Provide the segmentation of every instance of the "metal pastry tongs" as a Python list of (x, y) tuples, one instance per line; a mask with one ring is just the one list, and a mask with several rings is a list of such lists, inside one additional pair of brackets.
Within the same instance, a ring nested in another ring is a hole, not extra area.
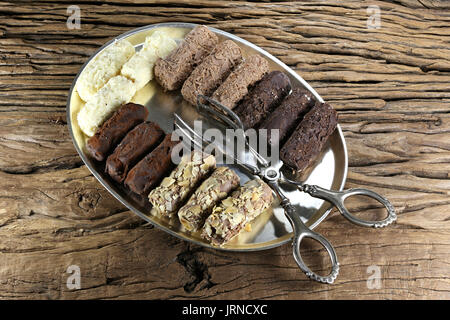
[[(380, 228), (389, 225), (397, 219), (394, 208), (388, 200), (380, 195), (370, 190), (359, 188), (345, 190), (340, 192), (328, 190), (315, 185), (309, 185), (286, 178), (280, 170), (284, 163), (280, 160), (274, 164), (270, 163), (248, 144), (246, 144), (249, 150), (257, 160), (258, 166), (251, 165), (233, 156), (236, 163), (252, 174), (260, 177), (273, 189), (281, 200), (281, 204), (294, 230), (293, 249), (294, 258), (300, 269), (311, 279), (324, 283), (333, 283), (339, 272), (339, 265), (335, 250), (329, 241), (320, 234), (309, 229), (303, 222), (299, 213), (286, 196), (281, 188), (279, 183), (285, 183), (295, 185), (297, 189), (310, 195), (327, 201), (334, 205), (344, 217), (355, 224), (362, 226)], [(305, 238), (310, 238), (319, 242), (328, 252), (332, 265), (331, 272), (326, 276), (321, 276), (310, 270), (301, 257), (300, 248), (301, 241)], [(387, 217), (379, 221), (368, 221), (357, 218), (348, 211), (344, 204), (344, 199), (354, 195), (363, 195), (375, 199), (385, 207), (388, 213)], [(203, 95), (198, 95), (197, 108), (200, 114), (221, 122), (234, 129), (241, 129), (245, 140), (247, 141), (242, 123), (236, 114), (216, 101)], [(181, 130), (186, 137), (198, 147), (203, 148), (208, 145), (214, 144), (216, 150), (220, 151), (226, 158), (231, 156), (218, 145), (200, 136), (185, 122), (175, 113), (175, 126)], [(210, 104), (205, 104), (201, 101), (205, 100)]]

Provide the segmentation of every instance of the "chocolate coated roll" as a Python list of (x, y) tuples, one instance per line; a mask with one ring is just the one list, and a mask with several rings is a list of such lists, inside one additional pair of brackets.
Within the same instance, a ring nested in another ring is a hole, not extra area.
[(249, 57), (235, 68), (226, 79), (217, 89), (213, 94), (212, 98), (232, 110), (236, 105), (248, 92), (248, 88), (252, 86), (264, 76), (269, 70), (269, 65), (266, 59), (258, 55), (253, 55)]
[(246, 129), (256, 127), (281, 101), (289, 92), (291, 89), (290, 81), (287, 75), (280, 71), (273, 71), (263, 77), (264, 78), (252, 88), (249, 93), (236, 108), (234, 111), (240, 118), (245, 128)]
[(243, 230), (246, 225), (265, 210), (270, 207), (273, 201), (272, 189), (264, 182), (258, 178), (249, 181), (232, 193), (232, 195), (225, 199), (218, 205), (215, 206), (211, 214), (207, 219), (203, 227), (202, 237), (211, 242), (211, 244), (220, 246), (226, 243)]
[(103, 161), (110, 151), (126, 134), (130, 130), (147, 118), (148, 112), (144, 106), (132, 103), (128, 103), (121, 106), (96, 132), (87, 142), (86, 147), (92, 157), (99, 161)]
[(298, 171), (302, 171), (317, 157), (324, 146), (328, 138), (334, 131), (337, 125), (337, 113), (329, 104), (316, 102), (313, 108), (307, 113), (294, 132), (281, 149), (280, 156), (283, 161), (292, 168)]
[(311, 108), (314, 104), (315, 100), (312, 94), (307, 90), (303, 88), (295, 88), (290, 95), (285, 98), (282, 102), (262, 123), (259, 127), (259, 129), (268, 129), (268, 144), (277, 143), (277, 141), (271, 141), (271, 136), (269, 130), (275, 129), (279, 129), (279, 145), (281, 145), (290, 133), (295, 129), (296, 125)]
[(132, 191), (141, 195), (147, 195), (152, 188), (159, 183), (159, 182), (173, 166), (173, 163), (171, 159), (172, 150), (180, 141), (171, 141), (171, 134), (168, 134), (160, 144), (133, 167), (129, 172), (125, 180), (125, 185)]
[(227, 167), (220, 167), (215, 169), (211, 176), (204, 181), (196, 190), (194, 194), (189, 199), (185, 205), (178, 211), (178, 216), (181, 223), (187, 230), (196, 231), (202, 227), (205, 220), (209, 215), (216, 204), (227, 196), (231, 191), (239, 186), (240, 178), (233, 170)]
[(128, 173), (129, 169), (133, 167), (140, 159), (140, 158), (146, 154), (161, 141), (165, 134), (163, 130), (156, 123), (150, 122), (145, 122), (140, 124), (130, 131), (116, 148), (112, 154), (107, 158), (105, 171), (118, 183), (122, 183)]
[(242, 55), (240, 47), (231, 40), (226, 40), (217, 45), (209, 56), (207, 56), (201, 64), (197, 66), (182, 86), (181, 92), (185, 100), (196, 106), (197, 102), (197, 95), (202, 94), (209, 97), (214, 91), (228, 75), (234, 67), (236, 65), (242, 61)]
[(154, 68), (154, 72), (157, 82), (166, 90), (174, 90), (179, 89), (197, 65), (201, 63), (204, 58), (211, 52), (218, 42), (218, 38), (216, 34), (208, 29), (206, 26), (197, 26), (187, 34), (183, 42), (165, 58), (158, 59)]
[(148, 197), (150, 202), (157, 213), (163, 216), (171, 216), (180, 208), (195, 189), (209, 174), (215, 167), (216, 163), (214, 156), (197, 151), (193, 151), (191, 154), (184, 156), (179, 164), (172, 172), (169, 177), (164, 178), (160, 185), (158, 187), (151, 191)]

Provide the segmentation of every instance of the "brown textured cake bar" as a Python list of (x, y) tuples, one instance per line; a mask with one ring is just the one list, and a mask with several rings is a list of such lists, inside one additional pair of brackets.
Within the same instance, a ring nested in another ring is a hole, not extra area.
[(216, 34), (211, 31), (205, 26), (197, 26), (187, 34), (183, 42), (164, 59), (161, 58), (155, 63), (154, 70), (155, 77), (158, 83), (162, 86), (164, 90), (168, 91), (179, 89), (197, 65), (201, 63), (204, 58), (211, 52), (218, 42), (218, 38)]
[(247, 224), (259, 215), (265, 210), (270, 207), (273, 201), (273, 196), (271, 188), (265, 183), (260, 178), (249, 181), (232, 193), (232, 195), (223, 200), (220, 204), (215, 206), (211, 214), (207, 219), (203, 227), (202, 237), (211, 242), (211, 244), (220, 246), (226, 243), (239, 233)]
[(164, 136), (164, 132), (156, 123), (150, 122), (145, 122), (138, 125), (125, 136), (121, 143), (117, 146), (112, 154), (107, 158), (105, 170), (113, 179), (119, 183), (122, 183), (130, 169), (139, 161), (141, 157), (145, 155), (161, 141)]
[(239, 116), (245, 128), (246, 129), (256, 127), (281, 101), (289, 92), (291, 89), (290, 81), (287, 75), (280, 71), (273, 71), (263, 77), (261, 81), (256, 84), (250, 91), (249, 93), (235, 109), (235, 113)]
[[(259, 129), (265, 129), (270, 130), (275, 129), (279, 129), (279, 145), (281, 145), (303, 117), (311, 108), (314, 104), (315, 100), (312, 94), (307, 90), (303, 88), (295, 88), (290, 95), (285, 98), (282, 102), (262, 123), (259, 127)], [(268, 130), (268, 140), (269, 144), (278, 143), (278, 141), (272, 141), (270, 133)]]
[(178, 212), (178, 216), (181, 223), (188, 231), (196, 231), (202, 227), (205, 220), (209, 215), (216, 204), (227, 196), (231, 191), (239, 186), (240, 178), (233, 170), (227, 167), (220, 167), (215, 169), (211, 176), (204, 181), (186, 203)]
[(202, 63), (194, 69), (194, 70), (182, 86), (181, 92), (185, 100), (196, 106), (197, 103), (197, 95), (201, 94), (209, 97), (228, 75), (234, 67), (236, 65), (242, 61), (242, 55), (240, 47), (231, 40), (227, 40), (220, 43), (215, 47), (210, 55), (206, 57)]
[(308, 112), (287, 141), (283, 146), (280, 153), (280, 156), (284, 163), (297, 171), (301, 171), (308, 167), (311, 162), (316, 158), (325, 144), (328, 138), (334, 131), (337, 125), (337, 113), (329, 104), (316, 102), (313, 108)]
[(248, 92), (248, 88), (252, 86), (264, 76), (269, 70), (269, 64), (267, 60), (258, 55), (252, 55), (246, 59), (233, 70), (223, 83), (217, 88), (212, 97), (212, 98), (232, 110), (236, 105)]
[(147, 109), (141, 105), (132, 103), (128, 103), (123, 105), (105, 122), (87, 142), (86, 147), (92, 157), (99, 161), (103, 161), (106, 157), (111, 149), (127, 134), (127, 132), (146, 119), (148, 114)]
[(164, 216), (171, 216), (180, 208), (195, 189), (209, 174), (215, 167), (216, 163), (214, 156), (205, 154), (198, 151), (193, 151), (191, 154), (184, 156), (179, 164), (172, 172), (169, 177), (164, 178), (159, 186), (150, 192), (149, 196), (149, 200), (157, 214)]
[(173, 166), (173, 163), (171, 159), (172, 150), (180, 141), (172, 141), (172, 135), (168, 133), (160, 144), (133, 167), (129, 172), (125, 180), (125, 185), (132, 191), (141, 195), (147, 195), (152, 188), (158, 184), (161, 180)]

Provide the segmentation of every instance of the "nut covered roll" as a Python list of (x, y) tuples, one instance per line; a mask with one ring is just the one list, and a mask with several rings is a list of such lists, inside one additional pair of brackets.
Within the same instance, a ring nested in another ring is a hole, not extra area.
[(212, 97), (212, 98), (232, 110), (242, 98), (247, 95), (249, 87), (253, 86), (257, 82), (269, 71), (269, 64), (267, 60), (257, 55), (252, 55), (246, 59), (233, 70), (223, 83), (217, 88)]
[(231, 40), (226, 40), (217, 45), (209, 56), (207, 56), (201, 64), (197, 66), (182, 86), (181, 92), (184, 99), (194, 105), (197, 105), (197, 96), (201, 94), (209, 97), (229, 74), (234, 67), (242, 61), (242, 53), (240, 47)]
[(158, 83), (162, 86), (164, 90), (169, 91), (179, 89), (197, 65), (201, 63), (204, 58), (211, 52), (218, 42), (218, 38), (216, 34), (208, 29), (206, 26), (197, 26), (186, 35), (184, 41), (166, 57), (157, 60), (155, 64), (154, 71), (155, 77)]
[(268, 74), (250, 90), (249, 94), (241, 101), (234, 111), (240, 118), (245, 129), (256, 127), (280, 102), (288, 94), (291, 89), (291, 84), (287, 75), (280, 71), (273, 71)]
[(145, 155), (162, 140), (165, 135), (163, 130), (156, 123), (150, 122), (145, 122), (140, 124), (130, 131), (116, 148), (112, 154), (107, 158), (105, 170), (113, 179), (119, 183), (122, 183), (131, 168)]
[[(308, 90), (301, 88), (295, 88), (290, 95), (283, 100), (280, 106), (275, 109), (263, 122), (259, 127), (259, 129), (265, 129), (270, 130), (275, 129), (279, 129), (279, 144), (281, 145), (292, 131), (294, 130), (296, 126), (306, 113), (313, 107), (315, 100), (313, 96)], [(271, 135), (268, 133), (269, 143), (278, 143), (270, 139)]]
[(95, 133), (87, 142), (86, 147), (92, 157), (99, 161), (103, 161), (106, 157), (111, 149), (113, 149), (129, 131), (138, 124), (143, 122), (147, 118), (148, 112), (144, 106), (132, 103), (127, 103), (119, 108)]
[(147, 195), (152, 188), (157, 185), (173, 166), (172, 158), (171, 158), (173, 149), (180, 141), (172, 141), (172, 134), (167, 134), (162, 142), (157, 147), (134, 166), (129, 172), (125, 180), (125, 185), (132, 191), (137, 194), (143, 195)]
[(216, 204), (223, 199), (233, 190), (239, 186), (240, 178), (233, 170), (227, 167), (220, 167), (215, 169), (211, 176), (204, 181), (186, 203), (178, 212), (178, 216), (181, 223), (188, 231), (198, 231), (203, 225), (205, 220), (209, 215)]
[(257, 178), (247, 182), (242, 186), (232, 193), (232, 195), (222, 200), (220, 204), (215, 206), (211, 214), (207, 219), (203, 227), (202, 236), (212, 244), (218, 246), (224, 245), (240, 232), (251, 221), (272, 205), (273, 199), (272, 189), (264, 182), (261, 179)]
[(316, 102), (313, 108), (308, 112), (287, 141), (283, 146), (280, 152), (280, 157), (284, 163), (299, 172), (308, 167), (319, 154), (326, 142), (329, 136), (333, 133), (336, 128), (338, 119), (337, 113), (329, 104), (325, 103)]
[(153, 207), (158, 214), (164, 216), (171, 216), (180, 208), (195, 189), (209, 174), (215, 167), (216, 163), (215, 157), (198, 151), (194, 151), (189, 155), (183, 156), (180, 163), (172, 172), (169, 177), (164, 178), (159, 186), (150, 192), (148, 198)]

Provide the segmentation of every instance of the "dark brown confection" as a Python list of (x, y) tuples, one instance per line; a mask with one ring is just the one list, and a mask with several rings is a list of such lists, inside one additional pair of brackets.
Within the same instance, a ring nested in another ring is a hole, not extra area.
[(197, 103), (197, 95), (201, 94), (209, 97), (229, 74), (234, 67), (242, 61), (242, 55), (240, 47), (231, 40), (227, 40), (218, 44), (210, 55), (206, 57), (202, 63), (194, 69), (194, 70), (182, 86), (181, 92), (185, 100), (196, 106)]
[(218, 38), (216, 34), (211, 31), (205, 26), (197, 26), (187, 34), (183, 42), (164, 59), (159, 58), (155, 64), (154, 71), (155, 77), (158, 83), (162, 86), (164, 90), (168, 91), (179, 89), (197, 65), (201, 63), (204, 58), (211, 52), (218, 42)]
[(252, 86), (264, 76), (269, 70), (269, 65), (266, 59), (257, 55), (252, 55), (236, 67), (214, 93), (212, 98), (232, 110), (236, 105), (248, 92), (248, 88)]
[(159, 146), (157, 147), (134, 166), (129, 172), (125, 180), (125, 185), (132, 191), (141, 195), (147, 195), (153, 187), (157, 185), (164, 176), (171, 170), (174, 165), (171, 159), (172, 150), (180, 141), (171, 141), (171, 134), (167, 134)]
[(279, 140), (281, 145), (292, 131), (295, 129), (296, 125), (311, 108), (314, 104), (315, 100), (312, 94), (307, 90), (303, 88), (295, 88), (290, 95), (283, 100), (280, 106), (275, 109), (262, 123), (259, 127), (259, 129), (268, 129), (268, 140), (269, 144), (278, 143), (278, 141), (271, 141), (271, 135), (269, 130), (275, 129), (279, 129)]
[(148, 112), (144, 106), (132, 103), (128, 103), (121, 106), (96, 132), (87, 142), (86, 147), (92, 157), (99, 161), (104, 161), (110, 150), (114, 148), (126, 134), (130, 130), (147, 118)]
[(236, 108), (234, 111), (240, 117), (245, 129), (256, 127), (281, 101), (289, 92), (291, 89), (290, 81), (287, 75), (279, 71), (273, 71), (263, 77), (261, 81), (256, 84), (250, 91), (249, 93)]
[(165, 135), (163, 130), (156, 124), (152, 122), (145, 122), (140, 124), (130, 131), (116, 148), (112, 154), (107, 158), (105, 171), (118, 183), (122, 183), (126, 176), (130, 168), (132, 168), (139, 160), (159, 143)]
[(302, 171), (309, 166), (312, 161), (317, 157), (324, 146), (328, 138), (334, 131), (337, 125), (337, 113), (329, 104), (316, 102), (313, 108), (307, 113), (294, 132), (281, 149), (280, 156), (283, 162), (295, 170)]

